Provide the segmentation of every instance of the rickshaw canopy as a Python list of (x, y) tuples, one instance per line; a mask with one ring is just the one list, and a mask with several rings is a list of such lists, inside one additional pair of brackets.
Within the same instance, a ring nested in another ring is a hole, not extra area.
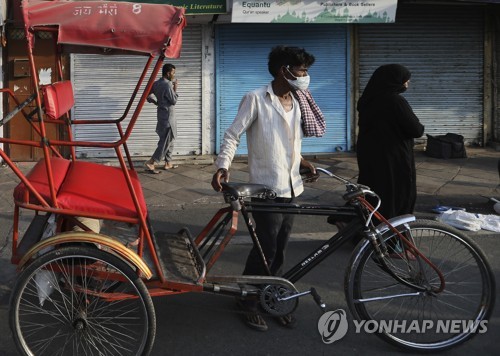
[[(74, 46), (85, 49), (96, 47), (111, 50), (120, 50), (153, 55), (163, 54), (170, 58), (179, 58), (182, 44), (182, 31), (186, 24), (184, 15), (185, 9), (163, 4), (151, 4), (109, 1), (70, 1), (22, 0), (22, 12), (25, 25), (28, 30), (46, 27), (58, 27), (57, 40), (58, 44)], [(27, 38), (31, 43), (34, 38)]]

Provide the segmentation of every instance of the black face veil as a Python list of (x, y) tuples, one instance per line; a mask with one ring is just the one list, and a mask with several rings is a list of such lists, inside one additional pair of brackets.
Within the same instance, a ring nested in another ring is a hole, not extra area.
[(362, 95), (359, 100), (357, 107), (358, 111), (363, 110), (366, 105), (374, 99), (379, 96), (395, 93), (395, 94), (404, 92), (407, 88), (403, 84), (410, 79), (411, 75), (410, 71), (402, 65), (398, 64), (386, 64), (388, 65), (383, 65), (376, 69), (365, 88)]

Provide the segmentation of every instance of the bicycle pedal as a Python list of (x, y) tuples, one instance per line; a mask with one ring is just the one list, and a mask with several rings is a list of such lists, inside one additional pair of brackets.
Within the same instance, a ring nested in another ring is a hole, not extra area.
[(322, 301), (321, 296), (317, 293), (316, 289), (312, 287), (310, 290), (311, 295), (312, 295), (314, 300), (319, 307), (324, 313), (326, 310), (326, 304)]

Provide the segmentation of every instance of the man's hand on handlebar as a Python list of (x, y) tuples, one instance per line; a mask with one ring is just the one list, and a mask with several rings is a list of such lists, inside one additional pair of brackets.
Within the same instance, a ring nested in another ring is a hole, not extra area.
[(316, 170), (312, 163), (311, 163), (303, 158), (302, 157), (300, 164), (300, 174), (302, 175), (304, 182), (315, 182), (319, 179), (319, 174)]
[(229, 180), (229, 174), (228, 170), (223, 168), (219, 168), (213, 176), (211, 184), (214, 190), (218, 192), (222, 190), (221, 180), (223, 180), (226, 184)]

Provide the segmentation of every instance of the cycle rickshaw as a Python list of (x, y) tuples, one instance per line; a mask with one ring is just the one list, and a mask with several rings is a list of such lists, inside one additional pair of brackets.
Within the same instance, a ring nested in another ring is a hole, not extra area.
[[(387, 220), (365, 199), (366, 195), (376, 196), (369, 188), (346, 181), (325, 170), (320, 171), (345, 183), (347, 206), (284, 204), (265, 205), (248, 201), (251, 196), (273, 198), (274, 192), (266, 186), (255, 184), (226, 183), (223, 190), (227, 206), (217, 211), (205, 228), (194, 238), (186, 228), (174, 234), (155, 233), (150, 221), (144, 195), (126, 144), (165, 57), (179, 57), (184, 24), (184, 9), (163, 5), (116, 2), (24, 0), (22, 4), (30, 70), (37, 73), (33, 52), (36, 32), (43, 31), (54, 33), (60, 80), (41, 86), (36, 75), (32, 76), (34, 94), (21, 103), (8, 88), (1, 91), (19, 105), (0, 121), (1, 126), (14, 118), (27, 119), (36, 135), (34, 140), (0, 139), (5, 146), (26, 145), (43, 149), (43, 158), (25, 175), (1, 148), (0, 156), (21, 180), (13, 193), (15, 206), (13, 224), (12, 262), (18, 266), (19, 274), (11, 296), (9, 321), (15, 343), (20, 353), (27, 355), (149, 355), (155, 336), (155, 313), (151, 297), (191, 292), (207, 292), (235, 296), (254, 296), (259, 298), (263, 311), (274, 316), (286, 315), (296, 308), (300, 297), (310, 294), (323, 309), (321, 298), (314, 289), (299, 291), (294, 284), (348, 240), (362, 237), (352, 256), (344, 278), (346, 299), (353, 316), (359, 320), (383, 321), (466, 320), (472, 323), (448, 333), (409, 334), (392, 330), (381, 330), (376, 334), (389, 342), (410, 350), (435, 352), (448, 349), (469, 339), (480, 331), (480, 326), (491, 316), (495, 298), (494, 276), (483, 253), (465, 234), (442, 224), (408, 215)], [(254, 244), (259, 246), (250, 217), (253, 211), (330, 216), (351, 221), (282, 276), (235, 276), (211, 275), (210, 271), (236, 231), (238, 218), (242, 215)], [(72, 83), (63, 79), (61, 55), (68, 51), (102, 53), (106, 55), (129, 53), (146, 55), (148, 60), (122, 117), (115, 120), (72, 120), (69, 113), (74, 103)], [(71, 129), (76, 125), (97, 125), (114, 124), (121, 138), (115, 142), (95, 142), (74, 140)], [(119, 167), (76, 159), (75, 149), (79, 147), (105, 147), (114, 149)], [(137, 227), (137, 244), (130, 246), (119, 237), (100, 234), (98, 220), (121, 222)], [(48, 140), (47, 125), (65, 126), (68, 139)], [(34, 211), (34, 218), (22, 235), (18, 224), (21, 210)], [(69, 160), (60, 153), (61, 147), (70, 148)], [(32, 101), (37, 107), (29, 113), (26, 109)]]

